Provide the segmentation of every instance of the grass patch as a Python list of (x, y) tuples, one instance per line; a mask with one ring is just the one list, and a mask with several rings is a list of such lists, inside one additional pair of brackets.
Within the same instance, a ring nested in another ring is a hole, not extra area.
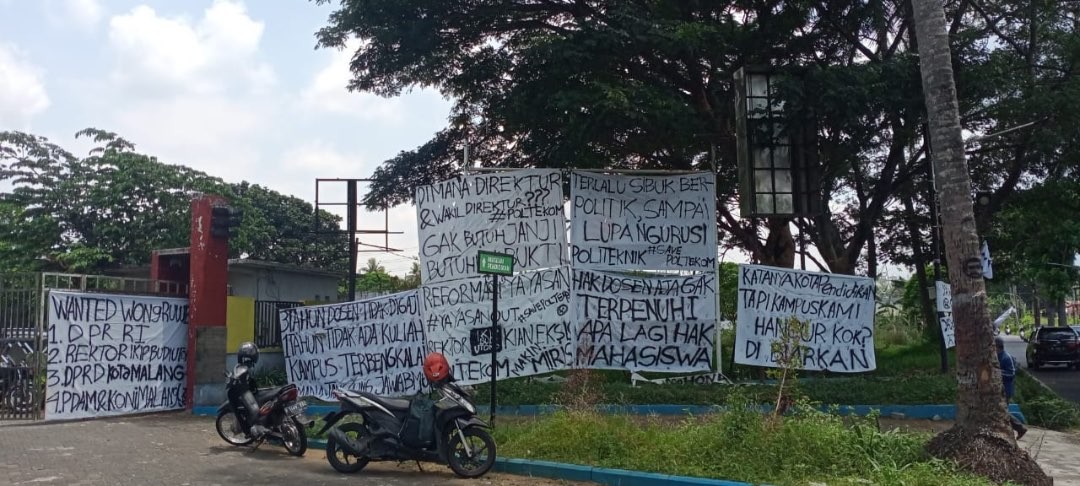
[(1038, 426), (1058, 430), (1066, 430), (1080, 427), (1080, 408), (1075, 404), (1065, 400), (1030, 376), (1025, 370), (1017, 375), (1015, 399), (1029, 423)]
[[(803, 380), (800, 384), (800, 392), (811, 400), (825, 403), (848, 404), (930, 404), (955, 402), (956, 382), (950, 375), (919, 375), (883, 377), (865, 376), (824, 380)], [(762, 403), (776, 400), (777, 385), (747, 385), (734, 387), (729, 385), (668, 384), (663, 385), (643, 384), (633, 388), (629, 383), (608, 381), (595, 384), (599, 397), (598, 403), (615, 404), (664, 404), (703, 405), (723, 403), (733, 394), (737, 393)], [(559, 384), (532, 382), (520, 379), (499, 382), (498, 395), (500, 405), (526, 405), (558, 403)], [(489, 388), (484, 385), (475, 387), (477, 403), (486, 404), (490, 401)]]
[(494, 433), (502, 456), (551, 461), (658, 473), (785, 485), (803, 485), (811, 483), (846, 484), (971, 485), (987, 485), (986, 481), (960, 473), (949, 464), (929, 458), (923, 448), (931, 435), (878, 430), (872, 417), (849, 424), (842, 417), (814, 411), (803, 412), (775, 421), (760, 413), (735, 406), (730, 412), (673, 423), (656, 419), (637, 420), (624, 416), (607, 416), (586, 412), (561, 412), (528, 422), (501, 423)]

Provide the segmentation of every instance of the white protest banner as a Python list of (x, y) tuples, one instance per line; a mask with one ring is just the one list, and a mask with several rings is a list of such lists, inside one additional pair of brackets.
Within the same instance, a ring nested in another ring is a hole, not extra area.
[(46, 420), (65, 420), (182, 409), (185, 405), (188, 329), (188, 299), (50, 291), (47, 300), (48, 328)]
[(576, 363), (580, 368), (676, 372), (710, 371), (713, 364), (716, 329), (716, 274), (712, 273), (690, 276), (631, 276), (575, 269), (572, 296), (574, 302), (577, 344)]
[(422, 362), (426, 355), (423, 327), (416, 289), (371, 299), (344, 303), (283, 309), (279, 311), (283, 347), (289, 381), (297, 385), (302, 396), (310, 396), (329, 401), (337, 401), (331, 392), (338, 388), (354, 391), (363, 391), (386, 396), (409, 395), (427, 389), (422, 372)]
[[(778, 368), (780, 362), (787, 361), (804, 370), (825, 370), (837, 372), (858, 372), (875, 370), (876, 366), (874, 346), (875, 284), (871, 278), (812, 272), (756, 265), (740, 265), (736, 330), (735, 363)], [(793, 317), (810, 324), (798, 338), (798, 345), (786, 357), (781, 349), (774, 350), (773, 342), (783, 343), (789, 336), (789, 320)]]
[(460, 177), (417, 188), (415, 197), (417, 209), (422, 282), (430, 284), (478, 276), (476, 250), (484, 250), (515, 255), (515, 270), (522, 271), (560, 266), (568, 263), (566, 240), (566, 220), (563, 207), (562, 176), (558, 170), (526, 169), (499, 173)]
[(706, 373), (668, 378), (648, 379), (637, 373), (631, 373), (631, 383), (632, 387), (637, 387), (637, 383), (642, 382), (656, 384), (695, 384), (699, 385), (716, 384), (728, 384), (733, 383), (723, 373), (719, 372)]
[(500, 277), (498, 310), (501, 335), (491, 336), (492, 294), (491, 278), (486, 276), (436, 284), (424, 284), (420, 290), (428, 347), (431, 351), (444, 353), (450, 363), (455, 378), (464, 385), (490, 381), (492, 344), (497, 346), (497, 378), (527, 376), (565, 369), (572, 365), (574, 344), (569, 298), (570, 272), (568, 266), (549, 269), (520, 273), (510, 277)]
[(614, 270), (635, 269), (670, 270), (704, 270), (715, 272), (717, 261), (716, 195), (715, 174), (707, 172), (658, 177), (652, 176), (606, 175), (575, 171), (571, 178), (572, 213), (571, 220), (571, 261), (575, 269)]
[(935, 281), (935, 296), (938, 320), (947, 349), (955, 347), (955, 326), (952, 316), (952, 297), (950, 284), (940, 281)]

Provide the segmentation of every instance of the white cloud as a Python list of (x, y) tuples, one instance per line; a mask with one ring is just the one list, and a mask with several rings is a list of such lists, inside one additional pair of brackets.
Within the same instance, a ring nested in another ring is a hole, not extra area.
[(325, 140), (313, 140), (302, 144), (297, 147), (286, 152), (283, 157), (282, 166), (286, 168), (316, 174), (320, 177), (348, 177), (352, 174), (370, 171), (370, 167), (365, 166), (363, 157), (343, 154), (331, 147)]
[(230, 181), (261, 180), (273, 176), (274, 171), (258, 171), (265, 139), (273, 129), (280, 103), (271, 94), (276, 84), (274, 70), (261, 57), (259, 49), (264, 30), (263, 22), (250, 17), (243, 3), (229, 0), (216, 0), (198, 17), (161, 15), (149, 6), (140, 5), (109, 20), (108, 42), (114, 56), (109, 85), (102, 87), (99, 106), (112, 115), (108, 128), (136, 143), (140, 150), (157, 156), (166, 162), (186, 165)]
[(42, 79), (42, 70), (29, 62), (25, 54), (12, 44), (0, 44), (0, 127), (24, 127), (32, 117), (48, 108), (51, 104)]
[(99, 22), (102, 18), (104, 13), (101, 4), (96, 0), (66, 0), (63, 5), (64, 11), (72, 22), (79, 27), (85, 30), (92, 30)]
[(267, 175), (255, 173), (259, 160), (260, 135), (268, 129), (270, 119), (274, 118), (274, 107), (268, 103), (264, 105), (246, 100), (232, 100), (225, 96), (182, 96), (158, 100), (154, 99), (131, 102), (116, 112), (115, 119), (118, 133), (137, 144), (141, 151), (157, 156), (165, 162), (186, 165), (233, 182)]
[(52, 27), (62, 29), (69, 29), (73, 27), (84, 32), (94, 31), (106, 13), (99, 0), (39, 0), (38, 4), (43, 11), (47, 20)]
[(162, 17), (149, 6), (139, 5), (126, 14), (113, 17), (110, 21), (109, 41), (117, 55), (117, 66), (113, 73), (114, 80), (126, 86), (158, 92), (179, 93), (220, 93), (231, 89), (252, 92), (264, 92), (275, 84), (273, 70), (257, 56), (265, 25), (249, 17), (243, 4), (226, 0), (215, 0), (198, 21), (193, 23), (188, 17)]
[(352, 55), (363, 45), (359, 41), (353, 40), (347, 43), (345, 48), (335, 51), (329, 64), (316, 74), (300, 96), (303, 106), (308, 109), (323, 112), (351, 115), (363, 120), (375, 120), (386, 122), (400, 123), (404, 120), (402, 98), (385, 98), (369, 93), (357, 93), (348, 91), (347, 86), (352, 76), (349, 67)]

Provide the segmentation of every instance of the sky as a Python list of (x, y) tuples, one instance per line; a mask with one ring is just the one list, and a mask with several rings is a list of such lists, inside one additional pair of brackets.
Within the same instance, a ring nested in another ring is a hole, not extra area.
[[(381, 162), (425, 142), (446, 123), (451, 103), (433, 91), (416, 91), (391, 99), (347, 91), (349, 50), (315, 49), (315, 32), (325, 24), (334, 6), (300, 0), (263, 2), (231, 0), (141, 1), (113, 0), (0, 0), (0, 130), (21, 130), (43, 136), (78, 155), (85, 155), (92, 145), (73, 136), (87, 126), (113, 131), (136, 144), (136, 149), (170, 163), (185, 165), (235, 183), (243, 179), (314, 203), (316, 178), (369, 177)], [(406, 233), (391, 236), (390, 245), (409, 255), (416, 252), (415, 208), (406, 205), (390, 211), (390, 229)], [(361, 262), (374, 255), (391, 273), (407, 273), (411, 262), (400, 255), (360, 254)], [(344, 202), (344, 184), (323, 185), (320, 197)], [(361, 220), (361, 229), (382, 229), (384, 220), (380, 212)], [(375, 236), (360, 241), (375, 244)]]
[[(310, 1), (195, 0), (175, 1), (121, 0), (0, 0), (0, 130), (21, 130), (40, 135), (78, 155), (85, 155), (92, 144), (74, 138), (75, 132), (89, 126), (115, 132), (137, 145), (136, 149), (168, 163), (185, 165), (232, 182), (246, 180), (314, 203), (316, 178), (368, 178), (382, 161), (423, 144), (447, 122), (451, 102), (432, 90), (416, 90), (391, 99), (346, 90), (350, 75), (347, 64), (356, 44), (345, 50), (315, 49), (315, 31), (324, 26), (335, 5), (318, 5)], [(399, 253), (360, 253), (360, 264), (375, 256), (390, 273), (407, 274), (418, 247), (414, 206), (400, 206), (389, 211), (389, 230), (404, 233), (389, 236), (389, 244)], [(344, 203), (344, 183), (322, 185), (319, 200)], [(360, 229), (383, 229), (383, 214), (362, 214)], [(746, 262), (746, 255), (734, 250), (725, 254), (726, 261)], [(382, 244), (382, 236), (361, 236), (361, 243)]]

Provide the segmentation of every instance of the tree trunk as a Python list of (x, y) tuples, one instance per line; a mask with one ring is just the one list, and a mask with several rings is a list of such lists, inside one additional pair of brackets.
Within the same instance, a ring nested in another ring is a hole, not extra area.
[(1052, 484), (1037, 464), (1025, 451), (1018, 448), (1010, 427), (993, 340), (994, 336), (981, 267), (979, 238), (975, 227), (971, 182), (966, 159), (944, 10), (941, 0), (912, 0), (923, 90), (928, 117), (947, 264), (953, 296), (953, 314), (955, 327), (958, 389), (956, 426), (932, 439), (928, 447), (933, 455), (955, 460), (962, 468), (1000, 482), (1011, 480), (1024, 484)]
[(1042, 310), (1040, 301), (1037, 292), (1034, 297), (1033, 309), (1034, 317), (1034, 324), (1036, 329), (1042, 327)]
[(1068, 326), (1068, 314), (1066, 305), (1066, 301), (1065, 297), (1059, 298), (1057, 309), (1058, 316), (1059, 326)]
[(786, 218), (768, 218), (769, 233), (764, 246), (763, 254), (760, 259), (762, 264), (767, 265), (786, 268), (794, 268), (796, 251), (795, 239), (790, 226), (791, 219)]
[(878, 278), (878, 255), (876, 241), (876, 236), (871, 229), (871, 231), (867, 241), (867, 276), (875, 280)]

